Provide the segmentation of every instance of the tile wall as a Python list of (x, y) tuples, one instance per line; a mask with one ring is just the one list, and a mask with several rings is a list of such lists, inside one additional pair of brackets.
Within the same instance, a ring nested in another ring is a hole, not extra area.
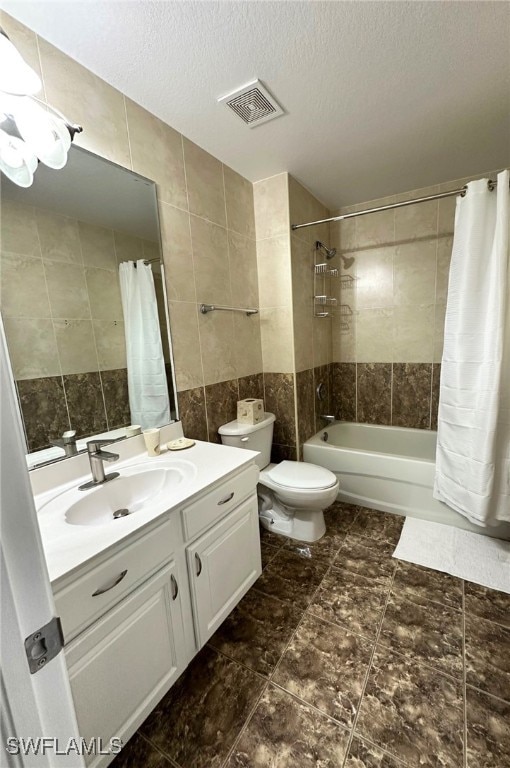
[[(314, 295), (329, 291), (329, 287), (324, 285), (322, 279), (314, 279), (314, 265), (325, 260), (314, 247), (317, 241), (323, 242), (327, 247), (331, 246), (329, 224), (324, 224), (292, 231), (291, 238), (293, 328), (294, 335), (297, 407), (296, 411), (297, 425), (298, 455), (302, 459), (302, 446), (323, 424), (319, 415), (330, 413), (330, 366), (332, 351), (332, 319), (315, 317), (316, 311), (325, 310), (322, 306), (315, 306)], [(329, 210), (293, 177), (289, 176), (290, 223), (301, 223), (323, 219), (329, 217)], [(321, 400), (317, 396), (317, 388), (321, 385)]]
[(265, 409), (276, 416), (273, 439), (272, 460), (295, 459), (297, 452), (295, 385), (295, 340), (293, 328), (291, 253), (291, 241), (289, 231), (289, 177), (286, 172), (255, 183), (253, 187), (254, 193), (258, 279), (259, 289), (262, 357), (263, 361)]
[[(331, 321), (314, 318), (314, 278), (315, 242), (319, 239), (329, 245), (329, 226), (325, 225), (299, 230), (296, 234), (290, 231), (290, 222), (317, 220), (328, 216), (328, 211), (316, 198), (289, 174), (283, 173), (254, 184), (255, 213), (261, 324), (261, 333), (266, 409), (276, 414), (273, 450), (273, 459), (302, 457), (302, 443), (316, 431), (320, 413), (327, 413), (329, 408), (330, 370), (332, 335)], [(316, 397), (316, 387), (323, 382), (324, 400), (319, 402)]]
[[(233, 389), (232, 381), (243, 381), (242, 388), (263, 370), (259, 316), (219, 312), (202, 315), (199, 311), (200, 302), (259, 307), (252, 184), (163, 122), (2, 11), (1, 23), (28, 63), (41, 75), (44, 87), (43, 98), (85, 128), (76, 138), (76, 144), (155, 181), (157, 186), (177, 385), (181, 407), (191, 408), (190, 414), (181, 413), (186, 422), (202, 424), (212, 410), (218, 388), (222, 391), (221, 402), (228, 403)], [(211, 440), (216, 438), (214, 420), (210, 418)], [(231, 408), (224, 411), (224, 416), (235, 417)]]

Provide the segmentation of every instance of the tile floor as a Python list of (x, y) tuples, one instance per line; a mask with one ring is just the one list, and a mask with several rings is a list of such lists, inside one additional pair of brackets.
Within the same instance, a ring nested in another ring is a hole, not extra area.
[(440, 573), (392, 559), (391, 555), (399, 537), (404, 518), (338, 503), (327, 511), (327, 534), (314, 545), (303, 545), (263, 531), (262, 536), (263, 574), (114, 761), (113, 768), (382, 768), (507, 768), (510, 764), (510, 596)]

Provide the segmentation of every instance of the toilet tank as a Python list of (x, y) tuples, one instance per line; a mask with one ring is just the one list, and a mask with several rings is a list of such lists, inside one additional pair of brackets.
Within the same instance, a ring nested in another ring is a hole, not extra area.
[(275, 416), (270, 413), (265, 413), (263, 420), (256, 424), (252, 425), (239, 422), (235, 420), (219, 427), (218, 432), (220, 435), (223, 444), (235, 447), (249, 449), (260, 453), (256, 460), (257, 465), (262, 469), (269, 465)]

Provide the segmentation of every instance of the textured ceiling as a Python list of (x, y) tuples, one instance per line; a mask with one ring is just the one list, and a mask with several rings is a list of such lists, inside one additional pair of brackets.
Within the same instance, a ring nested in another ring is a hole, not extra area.
[[(252, 181), (287, 170), (332, 208), (510, 165), (510, 3), (504, 2), (237, 2), (111, 2), (48, 2), (2, 2), (4, 9)], [(215, 99), (258, 77), (267, 85), (288, 114), (251, 130)]]

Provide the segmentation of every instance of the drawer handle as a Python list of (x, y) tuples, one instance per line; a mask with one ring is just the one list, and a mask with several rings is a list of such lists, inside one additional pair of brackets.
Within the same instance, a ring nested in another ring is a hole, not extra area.
[(120, 575), (109, 585), (98, 589), (91, 596), (97, 596), (101, 595), (105, 593), (119, 584), (124, 578), (127, 574), (128, 570), (122, 571)]
[(171, 577), (172, 593), (172, 600), (174, 600), (175, 601), (178, 595), (179, 590), (177, 581), (174, 575), (172, 573)]
[(196, 573), (197, 577), (201, 575), (202, 569), (202, 563), (198, 553), (195, 553), (195, 555)]
[(231, 493), (223, 498), (217, 502), (217, 505), (222, 505), (229, 502), (234, 496), (234, 492), (231, 492)]

